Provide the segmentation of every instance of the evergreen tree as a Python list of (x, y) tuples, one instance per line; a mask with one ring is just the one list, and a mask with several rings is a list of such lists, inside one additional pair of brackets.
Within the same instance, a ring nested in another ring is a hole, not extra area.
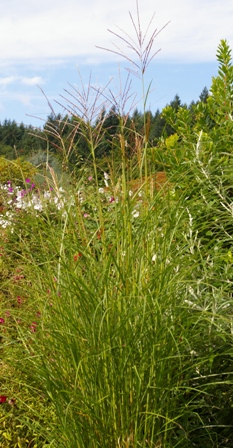
[(199, 100), (202, 102), (206, 103), (209, 96), (209, 92), (207, 88), (208, 87), (204, 87), (199, 97)]

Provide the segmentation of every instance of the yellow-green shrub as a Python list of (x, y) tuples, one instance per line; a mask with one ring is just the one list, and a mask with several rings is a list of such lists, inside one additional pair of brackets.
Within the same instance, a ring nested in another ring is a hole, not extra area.
[(21, 185), (25, 183), (25, 179), (28, 178), (33, 179), (36, 173), (36, 168), (29, 162), (22, 160), (24, 159), (18, 158), (14, 161), (8, 160), (4, 157), (0, 157), (0, 184), (4, 184), (8, 181), (10, 181), (17, 185)]

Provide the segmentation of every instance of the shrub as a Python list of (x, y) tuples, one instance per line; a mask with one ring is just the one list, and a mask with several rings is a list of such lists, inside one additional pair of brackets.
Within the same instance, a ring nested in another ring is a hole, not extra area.
[(19, 158), (13, 161), (8, 160), (4, 157), (0, 157), (0, 184), (6, 184), (9, 180), (16, 185), (20, 185), (21, 186), (25, 184), (25, 179), (28, 178), (32, 179), (36, 173), (36, 168), (30, 163)]

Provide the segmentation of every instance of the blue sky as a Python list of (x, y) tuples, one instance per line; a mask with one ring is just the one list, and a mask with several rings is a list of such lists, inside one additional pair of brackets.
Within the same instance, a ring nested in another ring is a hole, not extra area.
[[(109, 87), (116, 96), (120, 83), (124, 84), (127, 73), (125, 69), (134, 67), (129, 62), (108, 51), (103, 51), (95, 46), (116, 49), (116, 44), (132, 60), (137, 63), (135, 55), (107, 29), (123, 35), (123, 31), (135, 40), (135, 31), (129, 15), (129, 11), (137, 22), (136, 0), (119, 0), (113, 3), (106, 0), (17, 0), (1, 0), (0, 13), (0, 122), (6, 118), (40, 127), (51, 111), (41, 88), (56, 112), (63, 112), (63, 108), (57, 105), (56, 101), (66, 104), (65, 100), (61, 98), (65, 89), (72, 90), (71, 85), (81, 89), (79, 72), (85, 88), (88, 84), (91, 71), (91, 81), (96, 88), (105, 86), (110, 82)], [(147, 35), (148, 38), (156, 27), (158, 31), (168, 22), (170, 23), (156, 36), (152, 53), (160, 50), (149, 66), (145, 74), (145, 83), (146, 87), (152, 81), (148, 105), (152, 112), (163, 108), (178, 93), (182, 101), (188, 103), (197, 99), (205, 86), (210, 87), (212, 76), (217, 75), (216, 49), (221, 39), (226, 39), (233, 48), (233, 0), (163, 0), (163, 2), (147, 0), (139, 0), (139, 6), (142, 34), (146, 31), (152, 15), (155, 14)], [(132, 74), (132, 92), (136, 93), (135, 105), (140, 109), (142, 92), (140, 80)]]

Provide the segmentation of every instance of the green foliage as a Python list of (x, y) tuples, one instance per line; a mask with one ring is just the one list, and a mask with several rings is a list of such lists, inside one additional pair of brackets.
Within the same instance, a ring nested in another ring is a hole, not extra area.
[(15, 121), (5, 120), (0, 125), (0, 156), (4, 156), (8, 159), (14, 159), (18, 157), (25, 157), (33, 151), (40, 149), (45, 149), (46, 145), (45, 146), (44, 141), (38, 138), (41, 132), (35, 129), (31, 126), (25, 127), (22, 122), (19, 126)]
[(233, 102), (232, 104), (233, 92), (233, 70), (231, 52), (229, 45), (226, 40), (221, 40), (217, 52), (217, 59), (219, 63), (218, 76), (212, 78), (212, 85), (210, 89), (211, 95), (208, 99), (208, 106), (212, 117), (215, 121), (217, 125), (225, 125), (233, 122), (231, 117)]
[(211, 96), (203, 96), (203, 101), (198, 102), (191, 110), (184, 107), (179, 107), (177, 111), (170, 106), (166, 107), (162, 112), (164, 119), (173, 127), (184, 142), (190, 144), (196, 142), (196, 138), (200, 131), (204, 131), (214, 143), (216, 151), (232, 152), (233, 134), (232, 104), (233, 92), (233, 68), (231, 60), (231, 49), (226, 41), (222, 40), (219, 45), (217, 52), (217, 59), (219, 63), (218, 75), (212, 78), (212, 84), (210, 90)]
[[(157, 147), (149, 145), (147, 139), (153, 116), (147, 112), (144, 122), (147, 137), (129, 122), (111, 112), (105, 125), (105, 119), (93, 123), (94, 109), (85, 103), (86, 94), (82, 91), (83, 109), (91, 115), (85, 120), (80, 118), (52, 120), (47, 130), (56, 146), (60, 140), (63, 166), (66, 170), (75, 142), (84, 141), (89, 151), (89, 161), (74, 182), (74, 188), (61, 192), (58, 178), (50, 166), (51, 178), (48, 183), (59, 196), (60, 201), (46, 209), (21, 210), (14, 219), (14, 228), (2, 228), (0, 273), (3, 286), (1, 296), (1, 336), (4, 364), (15, 385), (1, 377), (2, 394), (16, 398), (13, 417), (9, 407), (13, 401), (2, 403), (4, 428), (1, 434), (5, 443), (23, 444), (64, 448), (116, 448), (155, 447), (205, 448), (232, 447), (233, 366), (232, 361), (232, 295), (233, 227), (232, 223), (233, 171), (230, 96), (232, 85), (231, 53), (226, 41), (221, 41), (217, 55), (220, 65), (218, 77), (212, 81), (211, 96), (189, 108), (181, 105), (178, 97), (162, 113), (174, 134), (160, 139)], [(138, 179), (139, 191), (131, 192), (128, 181), (141, 171), (142, 163), (147, 174), (156, 166), (165, 167), (168, 181), (159, 191), (151, 187), (150, 178)], [(110, 157), (99, 161), (97, 156), (105, 139), (116, 148), (118, 167)], [(135, 142), (134, 167), (128, 158)], [(142, 126), (140, 114), (134, 113), (138, 126)], [(19, 374), (23, 391), (17, 390)], [(39, 161), (43, 154), (34, 156)]]
[(0, 143), (0, 156), (3, 157), (10, 159), (14, 159), (16, 156), (14, 149), (9, 145), (3, 144), (5, 143)]
[(17, 185), (24, 185), (26, 177), (32, 180), (36, 173), (36, 168), (30, 163), (23, 160), (20, 157), (13, 161), (8, 160), (0, 156), (0, 183), (5, 184), (10, 181)]

